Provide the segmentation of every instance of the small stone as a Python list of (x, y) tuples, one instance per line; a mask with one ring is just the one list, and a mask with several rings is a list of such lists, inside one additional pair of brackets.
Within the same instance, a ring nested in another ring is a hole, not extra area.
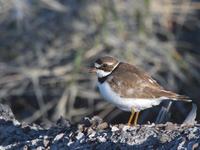
[(88, 137), (91, 139), (94, 137), (95, 137), (96, 133), (94, 130)]
[(28, 145), (25, 145), (23, 148), (23, 150), (28, 150), (29, 149)]
[(161, 144), (162, 143), (165, 143), (169, 141), (171, 140), (169, 139), (171, 139), (169, 135), (163, 134), (162, 134), (159, 139), (160, 139)]
[(77, 140), (81, 139), (84, 135), (82, 132), (79, 132), (76, 137)]
[(112, 126), (111, 131), (114, 132), (119, 131), (119, 128), (115, 127), (117, 126)]
[(102, 118), (101, 118), (98, 116), (94, 116), (93, 118), (92, 116), (91, 122), (92, 126), (96, 126), (100, 124), (101, 122), (102, 124)]
[(96, 138), (99, 140), (97, 141), (102, 142), (106, 142), (106, 138), (102, 136)]
[(31, 141), (32, 145), (36, 145), (39, 140), (40, 139), (35, 139)]
[(126, 131), (131, 128), (130, 127), (130, 126), (125, 125), (122, 129), (122, 131)]
[(151, 124), (150, 120), (149, 122), (148, 120), (147, 124)]
[(82, 124), (78, 124), (78, 128), (79, 132), (83, 132), (84, 130), (84, 125)]
[(46, 139), (44, 139), (43, 142), (45, 148), (49, 145), (50, 141)]
[(88, 128), (87, 134), (89, 135), (90, 134), (95, 131), (90, 127), (91, 128)]
[(40, 146), (35, 149), (37, 150), (44, 150), (44, 147)]
[(199, 147), (199, 143), (196, 143), (192, 145), (192, 150), (194, 150), (198, 148)]
[(124, 129), (122, 128), (126, 125), (122, 124), (120, 124), (118, 125), (119, 129)]
[(97, 126), (97, 130), (98, 129), (102, 130), (108, 128), (108, 123), (106, 122), (104, 122), (100, 124)]
[(152, 124), (143, 125), (146, 127), (154, 127), (155, 125), (155, 123), (150, 123)]
[(167, 122), (165, 128), (165, 130), (173, 130), (177, 128), (177, 125), (170, 122)]
[(71, 139), (67, 144), (69, 146), (74, 143)]
[(61, 133), (57, 135), (56, 136), (53, 141), (54, 142), (60, 140), (62, 137), (63, 139), (64, 133)]
[(49, 146), (44, 149), (46, 150), (50, 150), (50, 146)]

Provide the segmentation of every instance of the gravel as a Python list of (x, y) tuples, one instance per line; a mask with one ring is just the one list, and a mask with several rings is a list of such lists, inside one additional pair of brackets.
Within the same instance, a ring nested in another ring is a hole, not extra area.
[(34, 124), (21, 123), (15, 119), (13, 113), (9, 107), (4, 105), (0, 105), (0, 149), (21, 149), (25, 150), (32, 149), (42, 150), (43, 149), (85, 149), (200, 149), (199, 142), (200, 144), (200, 124), (173, 124), (169, 122), (165, 124), (151, 124), (132, 126), (128, 126), (124, 124), (120, 124), (112, 125), (105, 122), (97, 116), (90, 118), (86, 117), (78, 124), (72, 124), (67, 120), (61, 117), (54, 126), (53, 124), (50, 128), (44, 128), (38, 125)]

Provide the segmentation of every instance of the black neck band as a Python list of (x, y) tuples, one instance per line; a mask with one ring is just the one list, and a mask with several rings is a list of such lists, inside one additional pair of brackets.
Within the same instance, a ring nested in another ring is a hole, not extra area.
[(109, 75), (107, 75), (107, 76), (99, 78), (98, 79), (98, 80), (101, 84), (106, 80)]
[(109, 76), (110, 75), (111, 75), (114, 70), (118, 68), (119, 64), (117, 66), (111, 73), (104, 77), (102, 77), (100, 78), (99, 76), (98, 81), (102, 84)]

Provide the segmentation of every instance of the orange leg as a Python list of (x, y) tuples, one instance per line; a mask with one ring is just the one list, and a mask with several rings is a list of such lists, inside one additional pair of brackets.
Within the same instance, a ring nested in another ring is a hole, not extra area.
[(134, 116), (135, 112), (132, 108), (131, 113), (131, 114), (129, 118), (128, 125), (130, 126)]
[(134, 121), (134, 125), (137, 125), (138, 118), (139, 116), (139, 112), (136, 112), (136, 115)]

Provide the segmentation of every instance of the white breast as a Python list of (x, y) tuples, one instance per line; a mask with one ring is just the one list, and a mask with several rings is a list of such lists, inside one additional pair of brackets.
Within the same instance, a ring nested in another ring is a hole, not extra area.
[(166, 99), (168, 99), (164, 97), (153, 99), (145, 99), (127, 98), (121, 98), (118, 94), (113, 91), (107, 82), (103, 82), (105, 83), (98, 83), (98, 87), (102, 96), (109, 102), (115, 105), (119, 108), (125, 111), (131, 111), (131, 109), (134, 109), (135, 112), (140, 111), (147, 108), (160, 104), (161, 100)]

